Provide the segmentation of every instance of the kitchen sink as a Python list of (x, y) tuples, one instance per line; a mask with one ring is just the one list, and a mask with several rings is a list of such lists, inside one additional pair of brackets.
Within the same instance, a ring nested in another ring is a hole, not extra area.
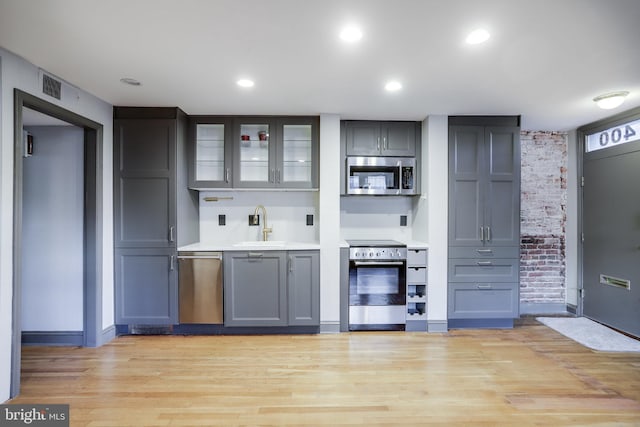
[(242, 241), (244, 242), (239, 242), (234, 244), (233, 246), (238, 246), (238, 247), (242, 246), (255, 247), (274, 247), (272, 246), (280, 247), (284, 247), (286, 243), (285, 241)]

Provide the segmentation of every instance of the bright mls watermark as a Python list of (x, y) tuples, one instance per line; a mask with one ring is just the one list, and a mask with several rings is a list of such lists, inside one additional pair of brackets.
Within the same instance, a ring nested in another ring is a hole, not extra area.
[(50, 427), (69, 427), (69, 404), (46, 405), (36, 404), (7, 404), (5, 405), (0, 405), (0, 427), (11, 426), (27, 426)]

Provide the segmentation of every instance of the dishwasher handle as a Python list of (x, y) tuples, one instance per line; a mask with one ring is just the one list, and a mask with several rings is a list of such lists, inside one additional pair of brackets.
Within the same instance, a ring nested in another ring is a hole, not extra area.
[(211, 254), (209, 255), (178, 255), (178, 259), (215, 259), (222, 260), (222, 255), (220, 254)]

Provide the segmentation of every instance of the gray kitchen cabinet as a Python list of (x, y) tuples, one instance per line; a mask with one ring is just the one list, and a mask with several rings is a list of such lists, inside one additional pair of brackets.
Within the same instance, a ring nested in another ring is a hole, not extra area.
[(233, 188), (274, 188), (317, 189), (319, 184), (319, 119), (315, 117), (241, 117), (234, 119), (233, 148)]
[(116, 324), (169, 324), (177, 322), (177, 278), (174, 264), (178, 246), (195, 242), (199, 240), (198, 202), (197, 193), (188, 190), (186, 143), (186, 115), (176, 108), (114, 107), (114, 240), (116, 263)]
[[(454, 283), (449, 286), (448, 310), (450, 318), (457, 319), (487, 319), (516, 318), (519, 314), (519, 308), (518, 283), (492, 283), (483, 282), (481, 283)], [(478, 321), (477, 325), (483, 324)]]
[(428, 261), (427, 248), (410, 248), (407, 249), (406, 285), (406, 297), (407, 311), (405, 331), (427, 331), (427, 278), (428, 274), (427, 267)]
[(223, 259), (224, 276), (224, 324), (228, 327), (320, 326), (320, 306), (319, 251), (231, 251), (225, 252)]
[(225, 252), (223, 259), (224, 301), (224, 326), (249, 326), (253, 327), (268, 326), (287, 326), (287, 294), (286, 251), (237, 252)]
[(448, 314), (450, 326), (509, 326), (518, 315), (518, 300), (520, 228), (520, 162), (519, 117), (498, 116), (494, 117), (458, 116), (449, 118), (449, 217), (448, 234), (449, 256), (448, 267), (449, 295)]
[(189, 187), (195, 189), (226, 188), (232, 187), (233, 137), (233, 123), (232, 118), (207, 116), (190, 116), (189, 121), (189, 142), (188, 147), (189, 167)]
[(416, 122), (400, 121), (387, 121), (383, 122), (375, 121), (343, 121), (345, 144), (347, 156), (393, 156), (400, 157), (404, 156), (411, 157), (416, 156), (416, 142), (420, 137), (420, 124)]
[(115, 250), (116, 315), (117, 323), (122, 324), (142, 324), (147, 325), (156, 324), (167, 325), (177, 323), (178, 316), (177, 303), (177, 268), (175, 252), (170, 248), (124, 248)]
[(288, 324), (292, 326), (315, 326), (320, 324), (320, 288), (319, 255), (319, 251), (288, 251), (288, 278), (287, 282), (288, 292)]

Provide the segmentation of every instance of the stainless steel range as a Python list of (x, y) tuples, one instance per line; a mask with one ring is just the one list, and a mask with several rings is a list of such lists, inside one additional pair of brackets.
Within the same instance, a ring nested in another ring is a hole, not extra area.
[(349, 262), (349, 330), (404, 330), (406, 322), (406, 266), (407, 250), (405, 245), (399, 242), (391, 240), (349, 240), (350, 251)]

